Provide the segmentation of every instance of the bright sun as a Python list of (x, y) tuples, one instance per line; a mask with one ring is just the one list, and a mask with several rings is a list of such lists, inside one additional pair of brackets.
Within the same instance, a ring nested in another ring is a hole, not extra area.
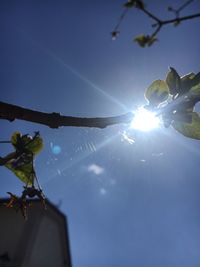
[(134, 117), (131, 123), (131, 128), (136, 129), (142, 131), (150, 131), (154, 129), (159, 127), (160, 123), (160, 121), (159, 117), (155, 115), (155, 113), (149, 111), (142, 107), (143, 108), (140, 108), (136, 111), (134, 113)]

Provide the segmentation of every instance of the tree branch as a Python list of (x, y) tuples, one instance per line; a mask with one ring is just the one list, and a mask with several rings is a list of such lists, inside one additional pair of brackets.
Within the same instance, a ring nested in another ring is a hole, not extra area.
[(114, 41), (119, 34), (120, 33), (119, 28), (126, 15), (128, 10), (132, 8), (136, 8), (138, 9), (147, 15), (147, 16), (155, 21), (156, 22), (152, 24), (152, 27), (156, 27), (155, 31), (150, 35), (144, 35), (144, 34), (136, 36), (137, 37), (133, 39), (142, 47), (145, 47), (146, 45), (150, 46), (157, 40), (156, 36), (163, 26), (174, 23), (175, 26), (179, 24), (182, 21), (193, 19), (199, 17), (200, 17), (200, 13), (198, 13), (186, 16), (180, 17), (180, 12), (193, 2), (193, 0), (189, 0), (184, 3), (177, 9), (171, 8), (173, 7), (168, 7), (168, 11), (172, 11), (174, 13), (175, 17), (174, 19), (164, 20), (161, 19), (146, 9), (144, 4), (143, 1), (139, 0), (129, 0), (128, 2), (124, 4), (124, 5), (126, 9), (122, 14), (120, 17), (118, 22), (112, 33), (111, 32)]
[(165, 25), (177, 22), (181, 22), (181, 21), (193, 19), (197, 17), (200, 17), (200, 13), (195, 13), (197, 14), (194, 14), (182, 17), (169, 20), (162, 21), (161, 24), (164, 25)]
[(64, 126), (85, 127), (89, 127), (104, 128), (113, 125), (123, 123), (130, 123), (134, 115), (131, 112), (120, 115), (119, 116), (94, 118), (84, 118), (60, 115), (59, 113), (46, 113), (29, 109), (14, 105), (2, 102), (0, 102), (0, 119), (4, 119), (6, 120), (13, 121), (16, 119), (23, 120), (44, 125), (48, 126), (51, 128), (58, 128)]
[(156, 27), (157, 27), (156, 29), (150, 37), (151, 39), (154, 38), (161, 29), (163, 26), (174, 23), (180, 23), (182, 21), (193, 19), (197, 17), (200, 17), (200, 13), (198, 13), (186, 16), (180, 17), (179, 16), (179, 12), (184, 9), (187, 5), (191, 3), (192, 2), (191, 0), (183, 4), (178, 10), (174, 10), (172, 11), (176, 11), (177, 15), (176, 18), (168, 20), (161, 20), (153, 14), (146, 9), (144, 8), (140, 9), (140, 10), (155, 21), (157, 22), (151, 26)]
[(161, 24), (162, 21), (157, 17), (146, 9), (144, 8), (140, 9), (141, 11), (154, 20), (159, 24)]
[(183, 2), (183, 6), (182, 4), (176, 11), (179, 15), (179, 12), (183, 10), (184, 8), (185, 10), (185, 6), (186, 7), (194, 1), (195, 0), (189, 0), (184, 3)]
[(162, 27), (161, 23), (157, 24), (157, 27), (155, 31), (151, 34), (150, 39), (151, 40), (156, 37), (156, 36), (161, 29)]

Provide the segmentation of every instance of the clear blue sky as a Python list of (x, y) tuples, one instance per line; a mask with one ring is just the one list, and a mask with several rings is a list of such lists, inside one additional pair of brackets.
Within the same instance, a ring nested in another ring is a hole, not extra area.
[[(17, 121), (13, 122), (1, 121), (1, 140), (7, 140), (16, 129), (25, 134), (39, 130), (45, 142), (45, 148), (36, 160), (36, 168), (39, 179), (45, 193), (52, 202), (59, 205), (68, 218), (73, 267), (158, 267), (198, 267), (200, 263), (200, 151), (200, 142), (183, 137), (172, 129), (159, 129), (149, 133), (129, 132), (129, 136), (135, 139), (134, 145), (123, 140), (122, 132), (127, 130), (127, 126), (114, 126), (106, 129), (64, 128), (57, 130), (26, 122)], [(147, 86), (155, 79), (164, 79), (169, 66), (173, 66), (182, 75), (192, 71), (196, 72), (200, 71), (200, 50), (199, 19), (182, 23), (179, 27), (168, 26), (159, 33), (159, 42), (147, 49), (140, 49), (132, 40), (136, 34), (151, 32), (151, 20), (138, 11), (130, 11), (121, 28), (121, 35), (114, 43), (109, 37), (122, 11), (123, 1), (97, 0), (70, 0), (50, 1), (38, 0), (11, 1), (1, 0), (0, 5), (0, 50), (1, 62), (0, 73), (1, 101), (47, 112), (60, 112), (65, 115), (82, 116), (104, 116), (117, 115), (126, 111), (134, 110), (136, 106), (146, 104), (143, 95)], [(0, 195), (5, 198), (7, 190), (20, 195), (22, 183), (7, 170), (2, 167)], [(164, 0), (166, 1), (147, 1), (149, 9), (162, 18), (168, 18), (172, 15), (166, 11), (166, 7), (171, 4), (177, 8), (183, 1)], [(200, 2), (197, 0), (184, 11), (183, 15), (199, 12)], [(8, 145), (1, 145), (1, 156), (13, 149)], [(61, 150), (57, 155), (54, 146), (59, 146)]]

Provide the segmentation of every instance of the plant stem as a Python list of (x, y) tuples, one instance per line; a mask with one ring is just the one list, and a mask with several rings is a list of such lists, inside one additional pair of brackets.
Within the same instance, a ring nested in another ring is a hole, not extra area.
[(168, 20), (162, 21), (161, 24), (164, 25), (170, 24), (176, 22), (180, 22), (186, 20), (194, 19), (195, 18), (200, 17), (200, 13), (195, 13), (197, 14), (194, 14), (187, 16), (182, 17)]
[(14, 121), (16, 119), (23, 120), (44, 125), (48, 126), (51, 128), (58, 128), (62, 126), (85, 127), (89, 127), (104, 128), (112, 125), (124, 123), (125, 124), (130, 123), (134, 115), (130, 112), (118, 116), (108, 117), (88, 118), (84, 118), (60, 115), (59, 113), (46, 113), (29, 109), (14, 105), (2, 102), (0, 102), (0, 119), (5, 119), (10, 121)]
[(148, 15), (148, 16), (154, 20), (159, 24), (161, 23), (161, 20), (150, 12), (144, 8), (143, 9), (139, 9), (144, 13)]

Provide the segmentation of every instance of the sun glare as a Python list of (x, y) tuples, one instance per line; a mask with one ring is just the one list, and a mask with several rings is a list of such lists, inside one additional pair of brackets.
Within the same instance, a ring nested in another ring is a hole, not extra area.
[(131, 123), (131, 128), (136, 129), (142, 131), (150, 131), (154, 129), (159, 127), (160, 123), (160, 119), (155, 115), (155, 113), (149, 111), (144, 108), (139, 108), (138, 110), (134, 112), (134, 117)]

